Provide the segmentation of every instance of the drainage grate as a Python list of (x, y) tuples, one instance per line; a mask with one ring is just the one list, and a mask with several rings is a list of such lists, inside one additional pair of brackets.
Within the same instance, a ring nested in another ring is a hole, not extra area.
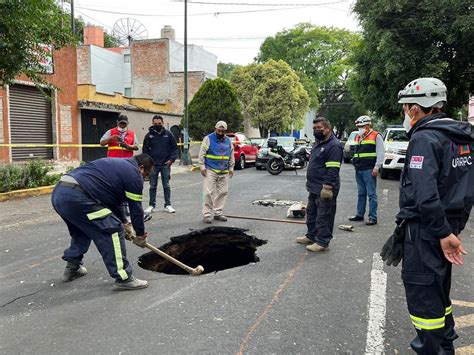
[[(246, 229), (226, 227), (209, 227), (204, 229), (193, 231), (187, 234), (170, 238), (171, 241), (159, 247), (159, 249), (187, 265), (193, 268), (199, 265), (204, 266), (204, 273), (209, 273), (245, 265), (260, 261), (256, 254), (257, 247), (264, 245), (268, 241), (246, 234)], [(153, 252), (148, 252), (140, 257), (138, 263), (140, 267), (149, 270), (169, 274), (187, 274), (187, 272)]]

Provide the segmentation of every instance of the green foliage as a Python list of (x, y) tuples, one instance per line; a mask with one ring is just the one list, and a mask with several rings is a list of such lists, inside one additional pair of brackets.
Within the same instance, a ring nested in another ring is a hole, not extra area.
[(226, 80), (217, 77), (217, 79), (204, 81), (204, 83), (196, 93), (193, 98), (188, 107), (189, 123), (189, 135), (194, 139), (199, 140), (213, 131), (216, 123), (221, 120), (225, 121), (228, 125), (228, 132), (237, 131), (242, 129), (243, 125), (243, 120), (239, 101), (236, 92)]
[(52, 170), (51, 166), (40, 160), (32, 160), (24, 165), (0, 165), (0, 193), (24, 189), (44, 186), (48, 186), (56, 184), (61, 176), (61, 174), (47, 174)]
[(468, 102), (468, 93), (474, 91), (474, 21), (472, 0), (415, 1), (359, 0), (355, 4), (354, 11), (359, 17), (363, 30), (364, 40), (357, 46), (353, 58), (357, 74), (350, 82), (351, 89), (356, 99), (364, 104), (369, 109), (386, 118), (400, 122), (401, 107), (397, 102), (397, 92), (412, 80), (419, 77), (435, 77), (440, 79), (448, 86), (448, 108), (452, 113)]
[(69, 15), (64, 13), (55, 0), (31, 0), (27, 1), (11, 0), (2, 0), (0, 6), (0, 85), (10, 84), (19, 74), (24, 73), (37, 84), (49, 85), (38, 72), (39, 64), (38, 52), (42, 52), (40, 44), (53, 45), (57, 49), (69, 45), (76, 45), (77, 39), (71, 33)]
[(263, 62), (271, 58), (276, 60), (281, 59), (287, 62), (299, 74), (300, 79), (309, 95), (311, 100), (310, 107), (319, 112), (317, 116), (323, 116), (329, 119), (333, 125), (337, 129), (338, 135), (342, 135), (343, 131), (350, 127), (357, 116), (366, 113), (364, 109), (354, 101), (348, 90), (347, 83), (353, 70), (350, 60), (353, 49), (357, 46), (360, 40), (360, 36), (347, 30), (314, 26), (307, 23), (302, 23), (291, 29), (280, 32), (273, 37), (267, 38), (262, 45), (257, 60)]
[(240, 65), (229, 63), (225, 63), (219, 62), (217, 65), (217, 73), (218, 77), (228, 80), (230, 80), (230, 77), (232, 73), (236, 68), (241, 67)]
[(281, 132), (290, 130), (293, 125), (294, 130), (301, 128), (304, 123), (303, 121), (305, 113), (309, 110), (309, 97), (296, 73), (288, 64), (281, 60), (278, 61), (270, 60), (263, 64), (253, 64), (235, 69), (231, 76), (231, 83), (236, 89), (241, 101), (245, 118), (248, 118), (254, 127), (258, 127), (262, 136), (266, 136), (269, 131)]

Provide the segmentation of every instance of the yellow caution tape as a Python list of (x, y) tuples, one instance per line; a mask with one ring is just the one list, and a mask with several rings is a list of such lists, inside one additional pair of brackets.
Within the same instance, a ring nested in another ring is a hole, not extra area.
[[(107, 146), (102, 146), (99, 144), (0, 144), (0, 147), (17, 148), (57, 148), (55, 147), (64, 148), (107, 148)], [(203, 142), (189, 142), (189, 144), (200, 144)], [(184, 146), (184, 143), (177, 143), (178, 146)], [(139, 147), (143, 146), (139, 143)]]

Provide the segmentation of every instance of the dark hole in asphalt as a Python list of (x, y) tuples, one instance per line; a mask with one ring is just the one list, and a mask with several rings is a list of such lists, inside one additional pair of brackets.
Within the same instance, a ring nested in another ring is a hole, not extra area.
[[(257, 247), (264, 245), (267, 241), (248, 235), (246, 229), (226, 227), (210, 227), (200, 230), (196, 230), (186, 234), (170, 238), (171, 241), (159, 247), (159, 249), (185, 264), (193, 268), (201, 264), (204, 268), (204, 273), (209, 273), (245, 265), (252, 263), (258, 262), (259, 258), (256, 254)], [(138, 263), (140, 267), (149, 270), (169, 274), (177, 274), (175, 275), (187, 274), (187, 272), (153, 252), (149, 252), (140, 256)]]

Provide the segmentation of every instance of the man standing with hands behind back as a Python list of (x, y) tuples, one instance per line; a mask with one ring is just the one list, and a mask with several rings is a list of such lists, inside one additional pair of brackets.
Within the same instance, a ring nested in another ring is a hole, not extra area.
[(176, 140), (173, 134), (168, 130), (163, 127), (164, 120), (162, 116), (155, 115), (152, 120), (153, 125), (150, 128), (144, 139), (142, 152), (151, 156), (154, 164), (152, 172), (150, 176), (150, 187), (149, 192), (150, 196), (149, 203), (149, 207), (145, 211), (146, 215), (152, 213), (156, 206), (156, 199), (158, 179), (160, 173), (163, 187), (165, 203), (164, 204), (164, 210), (169, 213), (174, 213), (175, 211), (171, 204), (171, 193), (170, 184), (171, 166), (178, 156), (178, 150)]
[(214, 219), (223, 222), (227, 221), (227, 217), (223, 215), (223, 209), (228, 193), (228, 187), (229, 177), (233, 176), (235, 162), (233, 145), (230, 139), (225, 135), (227, 130), (227, 123), (223, 121), (218, 121), (215, 126), (215, 131), (203, 138), (199, 154), (199, 163), (201, 174), (204, 178), (203, 189), (203, 223), (212, 223), (212, 215), (214, 212)]

